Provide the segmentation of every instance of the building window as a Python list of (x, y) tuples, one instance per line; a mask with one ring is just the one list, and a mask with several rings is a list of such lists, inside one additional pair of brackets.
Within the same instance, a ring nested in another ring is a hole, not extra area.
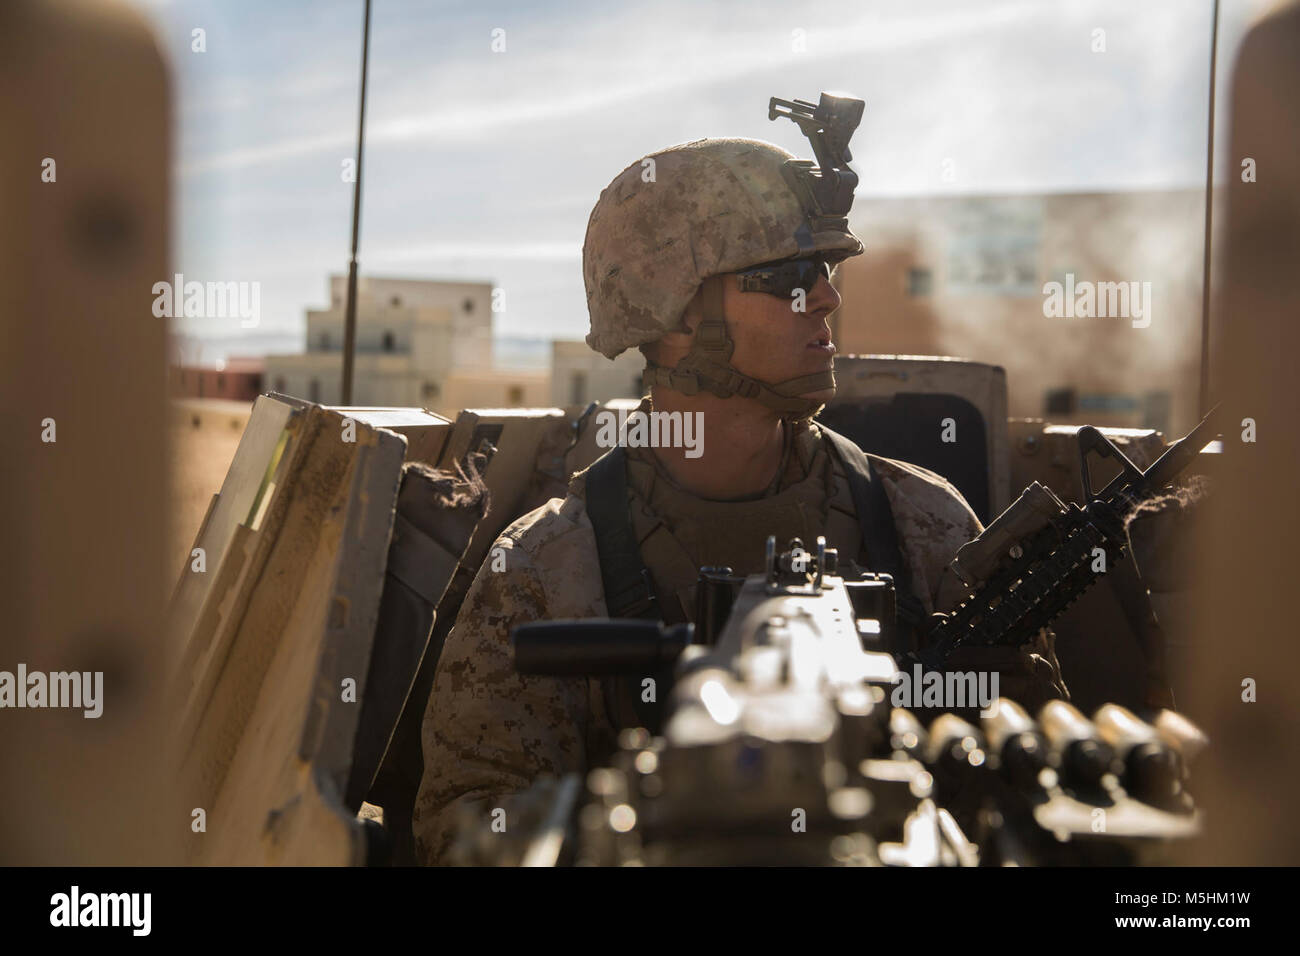
[(309, 400), (314, 403), (320, 403), (320, 389), (318, 380), (313, 379), (310, 381), (309, 392)]
[(516, 407), (523, 404), (524, 396), (524, 390), (522, 386), (516, 385), (510, 385), (507, 390), (507, 403), (509, 407)]
[(462, 305), (463, 311), (468, 314), (473, 312), (474, 308), (474, 303), (472, 299), (466, 298)]
[(571, 387), (570, 404), (580, 404), (586, 401), (587, 385), (587, 375), (583, 372), (576, 372), (572, 374)]
[(393, 351), (395, 341), (392, 333), (386, 331), (383, 336), (382, 345), (384, 351), (389, 352)]
[(912, 267), (907, 270), (907, 294), (914, 297), (929, 296), (932, 292), (932, 274), (929, 269)]
[(1045, 415), (1073, 415), (1077, 402), (1076, 393), (1072, 388), (1052, 389), (1046, 393), (1045, 402)]
[(391, 297), (390, 302), (391, 307), (396, 308), (401, 307), (401, 298), (395, 295)]
[(224, 394), (224, 386), (225, 386), (223, 374), (217, 374), (217, 390), (219, 394)]
[(320, 333), (319, 339), (320, 349), (326, 351), (328, 351), (330, 347), (330, 341), (328, 332)]

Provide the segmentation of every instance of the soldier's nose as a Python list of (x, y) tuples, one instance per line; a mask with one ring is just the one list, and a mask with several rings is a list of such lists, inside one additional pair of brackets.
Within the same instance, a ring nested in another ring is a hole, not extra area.
[(813, 313), (818, 312), (827, 313), (835, 311), (841, 304), (841, 296), (828, 279), (824, 276), (820, 276), (810, 292), (808, 302), (808, 312)]

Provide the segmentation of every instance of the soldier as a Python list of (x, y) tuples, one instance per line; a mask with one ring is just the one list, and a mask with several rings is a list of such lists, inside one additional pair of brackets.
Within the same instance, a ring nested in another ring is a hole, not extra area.
[[(982, 530), (977, 517), (951, 483), (924, 468), (868, 454), (811, 419), (835, 391), (829, 318), (841, 301), (830, 281), (834, 264), (863, 250), (846, 223), (852, 188), (836, 209), (813, 190), (808, 168), (774, 145), (744, 139), (706, 139), (666, 149), (628, 167), (602, 193), (590, 217), (582, 257), (591, 324), (588, 345), (610, 358), (637, 346), (647, 358), (645, 411), (702, 413), (703, 453), (693, 458), (685, 448), (617, 448), (571, 479), (567, 493), (514, 522), (493, 545), (504, 550), (506, 571), (481, 566), (442, 653), (423, 725), (425, 768), (412, 823), (421, 860), (438, 863), (451, 844), (461, 807), (471, 806), (488, 826), (492, 811), (541, 775), (585, 771), (615, 748), (616, 728), (629, 705), (612, 680), (519, 676), (513, 666), (508, 634), (515, 624), (542, 619), (643, 616), (678, 622), (691, 619), (699, 567), (725, 565), (742, 575), (762, 571), (766, 536), (812, 542), (822, 534), (845, 562), (895, 574), (902, 617), (912, 623), (951, 604), (959, 584), (946, 568), (958, 548)], [(1025, 650), (970, 648), (952, 662), (954, 669), (999, 670), (1002, 693), (1031, 706), (1066, 694), (1048, 632)]]

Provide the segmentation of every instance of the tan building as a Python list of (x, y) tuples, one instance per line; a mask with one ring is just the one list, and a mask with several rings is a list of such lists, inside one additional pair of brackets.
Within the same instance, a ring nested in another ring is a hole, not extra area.
[(458, 411), (468, 408), (478, 409), (497, 408), (546, 407), (551, 404), (551, 376), (546, 370), (520, 369), (493, 369), (454, 372), (446, 379), (446, 387), (439, 401), (428, 408), (453, 419)]
[(585, 405), (593, 401), (603, 402), (618, 398), (635, 398), (642, 396), (641, 375), (645, 365), (645, 359), (638, 349), (629, 349), (611, 361), (593, 350), (583, 340), (555, 340), (552, 345), (550, 404), (559, 407)]
[[(379, 406), (443, 407), (443, 391), (452, 372), (475, 372), (492, 367), (492, 284), (361, 277), (358, 283), (353, 405)], [(325, 404), (340, 404), (347, 277), (334, 275), (330, 278), (331, 307), (307, 312), (307, 350), (304, 354), (267, 356), (263, 388)]]
[[(858, 200), (852, 227), (868, 247), (865, 255), (844, 262), (836, 279), (845, 301), (835, 320), (835, 340), (842, 353), (952, 355), (1003, 366), (1008, 372), (1010, 416), (1049, 418), (1056, 422), (1146, 427), (1181, 433), (1195, 424), (1199, 371), (1204, 195), (1200, 189), (1167, 191)], [(1043, 290), (1048, 282), (1060, 282), (1062, 293), (1055, 304)], [(1052, 314), (1069, 290), (1074, 308)]]

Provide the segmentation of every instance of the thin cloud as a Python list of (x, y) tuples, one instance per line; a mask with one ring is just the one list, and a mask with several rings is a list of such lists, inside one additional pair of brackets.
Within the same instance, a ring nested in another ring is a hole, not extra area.
[[(597, 85), (590, 80), (602, 71), (588, 60), (566, 77), (576, 88), (566, 96), (528, 95), (505, 104), (431, 111), (426, 109), (371, 123), (367, 131), (368, 145), (449, 142), (573, 118), (586, 118), (617, 107), (628, 107), (648, 97), (665, 97), (688, 90), (698, 98), (708, 87), (780, 71), (783, 67), (806, 66), (810, 53), (794, 51), (788, 42), (771, 58), (756, 57), (751, 43), (740, 42), (720, 49), (701, 30), (690, 43), (700, 45), (698, 67), (688, 72), (661, 70), (652, 62), (622, 62), (617, 73), (646, 77), (639, 81)], [(884, 21), (872, 13), (840, 28), (807, 31), (808, 48), (825, 63), (881, 52), (933, 44), (946, 39), (995, 32), (1009, 24), (1045, 15), (1038, 4), (1016, 3), (986, 11), (918, 16)], [(187, 177), (214, 171), (246, 168), (348, 147), (356, 142), (350, 129), (327, 135), (288, 139), (262, 146), (247, 147), (184, 163), (180, 174)], [(426, 81), (455, 76), (457, 87), (479, 87), (497, 72), (475, 60), (440, 66)], [(656, 44), (644, 43), (642, 57), (653, 62)], [(615, 22), (607, 32), (625, 33)], [(416, 76), (414, 86), (424, 87)]]

